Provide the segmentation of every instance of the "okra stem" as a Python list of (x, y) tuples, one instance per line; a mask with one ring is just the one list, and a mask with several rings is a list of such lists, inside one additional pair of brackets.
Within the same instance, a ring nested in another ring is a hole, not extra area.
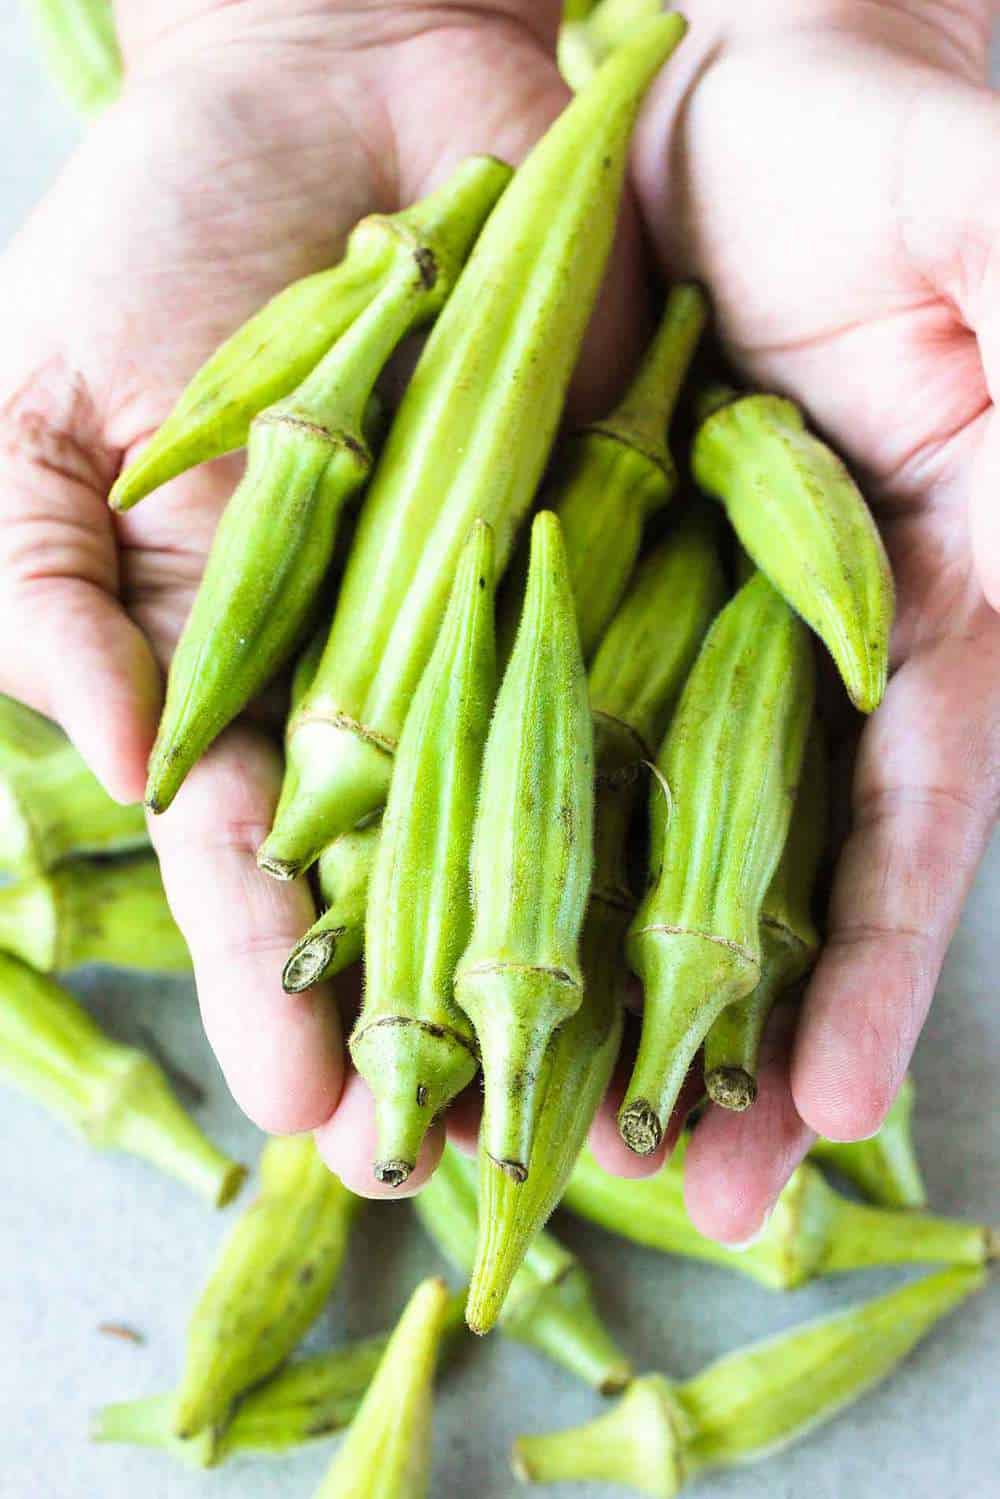
[(381, 830), (381, 821), (377, 820), (338, 838), (320, 857), (318, 868), (320, 890), (327, 907), (292, 951), (283, 971), (282, 982), (286, 992), (300, 992), (348, 967), (361, 957), (364, 947), (364, 932), (370, 879)]

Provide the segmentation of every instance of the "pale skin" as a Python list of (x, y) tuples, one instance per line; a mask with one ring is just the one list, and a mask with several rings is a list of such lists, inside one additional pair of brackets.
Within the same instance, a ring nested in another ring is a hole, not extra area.
[[(851, 832), (837, 867), (827, 947), (800, 1012), (780, 1014), (771, 1034), (757, 1107), (745, 1117), (709, 1110), (688, 1154), (687, 1203), (702, 1232), (731, 1243), (752, 1237), (815, 1132), (850, 1140), (875, 1131), (902, 1079), (996, 810), (1000, 778), (1000, 425), (992, 401), (1000, 373), (1000, 101), (984, 87), (991, 6), (984, 0), (690, 0), (691, 37), (646, 104), (634, 151), (635, 197), (665, 272), (697, 275), (711, 286), (727, 350), (747, 378), (794, 395), (856, 467), (877, 510), (900, 586), (893, 675), (885, 703), (865, 728), (855, 773)], [(226, 461), (178, 480), (120, 519), (106, 510), (107, 488), (214, 346), (284, 283), (333, 261), (357, 217), (417, 198), (473, 150), (519, 159), (568, 97), (554, 66), (555, 0), (430, 5), (336, 0), (116, 0), (129, 76), (122, 100), (102, 118), (0, 265), (5, 327), (0, 363), (0, 688), (57, 717), (115, 796), (140, 799), (167, 665), (238, 463)], [(279, 885), (258, 872), (254, 854), (269, 825), (280, 769), (277, 748), (259, 728), (242, 724), (228, 732), (190, 777), (170, 811), (150, 824), (171, 902), (192, 950), (206, 1029), (237, 1102), (266, 1130), (314, 1130), (327, 1162), (355, 1189), (373, 1195), (371, 1099), (346, 1065), (332, 994), (283, 995), (280, 967), (313, 913), (305, 884)], [(631, 202), (573, 401), (579, 412), (599, 408), (628, 367), (642, 326), (640, 238)], [(609, 1168), (634, 1175), (660, 1163), (637, 1161), (617, 1142), (610, 1103), (593, 1131), (595, 1149)], [(419, 1188), (442, 1148), (436, 1129), (406, 1190)]]

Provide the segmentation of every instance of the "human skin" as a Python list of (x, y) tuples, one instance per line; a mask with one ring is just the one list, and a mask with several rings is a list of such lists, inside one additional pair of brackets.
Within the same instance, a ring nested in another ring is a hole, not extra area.
[[(780, 1010), (767, 1045), (756, 1108), (745, 1116), (708, 1111), (688, 1154), (688, 1203), (701, 1231), (732, 1243), (753, 1235), (813, 1134), (852, 1139), (876, 1130), (901, 1080), (997, 806), (1000, 724), (1000, 521), (992, 490), (1000, 478), (1000, 433), (989, 386), (1000, 374), (997, 272), (1000, 222), (990, 170), (1000, 148), (1000, 102), (983, 87), (991, 6), (916, 0), (688, 0), (691, 35), (643, 111), (634, 157), (636, 192), (664, 270), (699, 276), (713, 288), (721, 334), (745, 377), (794, 395), (855, 466), (875, 503), (900, 587), (890, 691), (863, 734), (855, 773), (852, 828), (837, 870), (826, 951), (798, 1018)], [(7, 328), (0, 355), (0, 687), (59, 719), (114, 795), (141, 798), (167, 661), (187, 613), (218, 514), (240, 470), (232, 458), (180, 478), (122, 517), (104, 503), (112, 478), (166, 414), (184, 383), (219, 341), (286, 282), (331, 263), (360, 215), (414, 200), (474, 150), (519, 159), (567, 99), (551, 58), (559, 8), (555, 0), (425, 4), (295, 0), (117, 0), (128, 82), (0, 264)], [(223, 735), (152, 830), (173, 909), (192, 950), (205, 1026), (237, 1101), (264, 1128), (277, 1132), (314, 1128), (326, 1159), (355, 1189), (382, 1195), (370, 1174), (373, 1127), (368, 1090), (344, 1066), (339, 1020), (328, 990), (285, 996), (281, 965), (313, 915), (305, 884), (279, 885), (257, 872), (254, 854), (270, 823), (280, 768), (274, 741), (247, 722)], [(607, 404), (634, 356), (644, 317), (634, 295), (643, 267), (631, 204), (573, 397), (583, 416)], [(595, 1148), (612, 1170), (649, 1171), (617, 1144), (610, 1107), (595, 1128)], [(436, 1130), (404, 1192), (419, 1188), (442, 1146)]]

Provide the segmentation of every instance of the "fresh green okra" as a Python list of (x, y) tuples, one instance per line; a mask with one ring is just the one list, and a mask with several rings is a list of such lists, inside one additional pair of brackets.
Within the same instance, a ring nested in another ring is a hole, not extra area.
[(594, 872), (581, 946), (584, 993), (579, 1011), (556, 1032), (546, 1055), (542, 1100), (527, 1181), (516, 1185), (484, 1152), (480, 1160), (480, 1233), (466, 1316), (475, 1332), (486, 1332), (493, 1326), (527, 1250), (559, 1202), (611, 1076), (620, 1045), (624, 1002), (624, 937), (634, 903), (626, 866), (627, 842), (638, 790), (640, 764), (664, 727), (709, 624), (725, 596), (725, 582), (707, 528), (699, 519), (684, 524), (644, 562), (605, 636), (590, 673), (590, 697), (595, 726), (596, 791), (594, 827)]
[(639, 1052), (619, 1115), (619, 1128), (628, 1147), (640, 1155), (657, 1149), (689, 1067), (716, 1018), (730, 1004), (748, 995), (760, 980), (760, 909), (785, 843), (813, 700), (813, 664), (807, 631), (764, 576), (758, 573), (732, 599), (711, 628), (685, 687), (658, 758), (659, 779), (651, 796), (650, 887), (630, 927), (627, 948), (630, 964), (643, 982), (645, 1000)]
[[(695, 284), (681, 283), (669, 292), (660, 326), (633, 381), (619, 405), (606, 418), (569, 437), (560, 454), (544, 502), (560, 517), (584, 656), (589, 662), (622, 598), (635, 567), (645, 521), (672, 498), (677, 486), (677, 473), (666, 439), (675, 403), (706, 321), (707, 305), (703, 292)], [(501, 598), (498, 628), (501, 660), (507, 660), (513, 642), (527, 568), (526, 548), (519, 551)]]
[[(550, 1235), (542, 1231), (535, 1236), (513, 1281), (499, 1320), (500, 1332), (539, 1351), (601, 1393), (614, 1393), (624, 1388), (632, 1377), (631, 1366), (602, 1323), (592, 1300), (587, 1274), (574, 1255)], [(453, 1145), (446, 1145), (440, 1164), (414, 1202), (420, 1221), (443, 1254), (464, 1273), (472, 1272), (476, 1260), (479, 1223), (475, 1164), (463, 1158)]]
[(141, 853), (119, 860), (72, 860), (21, 882), (0, 887), (0, 948), (43, 972), (65, 971), (90, 962), (144, 971), (187, 972), (191, 965), (187, 947), (173, 920), (163, 890), (157, 860), (152, 854)]
[(427, 1279), (417, 1287), (389, 1341), (382, 1360), (332, 1466), (315, 1495), (315, 1499), (426, 1499), (430, 1482), (433, 1385), (449, 1297), (447, 1285), (440, 1279)]
[(113, 102), (120, 93), (123, 77), (123, 62), (117, 36), (111, 0), (26, 0), (49, 74), (69, 104), (80, 114), (87, 117), (95, 115)]
[(69, 1124), (95, 1149), (119, 1149), (149, 1161), (221, 1208), (235, 1196), (245, 1178), (245, 1170), (214, 1147), (177, 1101), (162, 1070), (150, 1057), (105, 1035), (91, 1017), (65, 989), (12, 956), (0, 952), (0, 1079), (31, 1097)]
[(850, 1143), (837, 1143), (818, 1138), (810, 1154), (852, 1181), (869, 1200), (888, 1208), (921, 1208), (926, 1205), (927, 1195), (912, 1137), (911, 1120), (915, 1095), (912, 1079), (907, 1077), (880, 1129), (871, 1139)]
[(826, 644), (837, 665), (851, 699), (866, 714), (877, 708), (886, 687), (894, 598), (891, 569), (874, 520), (847, 469), (831, 449), (806, 430), (803, 414), (790, 400), (768, 395), (737, 396), (736, 392), (718, 387), (705, 393), (701, 408), (706, 414), (693, 442), (692, 465), (697, 484), (721, 501), (744, 548), (777, 589)]
[(808, 974), (816, 959), (820, 942), (811, 907), (817, 870), (827, 839), (827, 767), (820, 729), (815, 721), (807, 740), (801, 777), (785, 847), (760, 911), (761, 977), (751, 995), (723, 1011), (706, 1035), (704, 1049), (704, 1070), (707, 1092), (714, 1102), (727, 1109), (742, 1111), (752, 1106), (757, 1096), (757, 1072), (762, 1038), (768, 1018), (779, 995)]
[(186, 1440), (228, 1421), (235, 1399), (279, 1368), (321, 1312), (342, 1265), (357, 1201), (325, 1167), (310, 1136), (269, 1139), (261, 1156), (259, 1196), (228, 1233), (189, 1321), (185, 1363), (173, 1414), (173, 1434)]
[(474, 526), (461, 557), (439, 637), (404, 723), (373, 870), (366, 923), (364, 1001), (350, 1044), (352, 1059), (374, 1094), (378, 1144), (374, 1172), (378, 1180), (397, 1187), (413, 1170), (428, 1126), (479, 1071), (475, 1035), (466, 1014), (454, 1003), (455, 968), (469, 941), (472, 921), (469, 887), (469, 865), (477, 792), (496, 689), (492, 529), (481, 521)]
[(41, 873), (73, 855), (117, 853), (149, 846), (142, 807), (121, 805), (109, 796), (57, 725), (13, 699), (0, 695), (0, 869), (24, 876)]
[(727, 1267), (752, 1278), (772, 1290), (789, 1291), (817, 1277), (878, 1266), (927, 1263), (982, 1265), (999, 1257), (1000, 1237), (995, 1229), (920, 1213), (907, 1213), (856, 1203), (838, 1194), (811, 1162), (800, 1165), (783, 1191), (760, 1237), (744, 1250), (734, 1250), (701, 1236), (692, 1225), (685, 1210), (683, 1183), (686, 1142), (683, 1136), (667, 1165), (653, 1177), (640, 1180), (623, 1180), (606, 1174), (586, 1150), (580, 1157), (563, 1201), (575, 1213), (646, 1247)]
[(559, 34), (557, 53), (560, 70), (571, 88), (578, 90), (587, 84), (604, 61), (628, 39), (634, 28), (662, 11), (661, 0), (602, 0), (597, 4), (578, 8), (565, 7)]
[(483, 762), (471, 858), (473, 922), (471, 936), (455, 975), (455, 997), (473, 1024), (480, 1048), (485, 1094), (480, 1141), (498, 1167), (519, 1182), (526, 1178), (539, 1105), (542, 1065), (552, 1033), (579, 1009), (583, 993), (578, 948), (593, 867), (593, 735), (586, 681), (559, 522), (551, 511), (540, 511), (533, 524), (527, 589), (517, 640), (498, 695)]
[(218, 735), (286, 662), (308, 623), (333, 556), (340, 514), (368, 477), (373, 458), (365, 437), (365, 414), (376, 381), (399, 342), (441, 310), (474, 241), (509, 178), (509, 171), (491, 158), (475, 158), (452, 181), (449, 200), (433, 230), (393, 270), (365, 310), (293, 392), (255, 416), (251, 428), (246, 473), (222, 514), (188, 621), (171, 662), (164, 709), (150, 761), (146, 800), (154, 812), (166, 809), (189, 770)]
[(341, 836), (321, 854), (318, 865), (319, 885), (326, 909), (292, 951), (283, 971), (283, 986), (287, 992), (301, 992), (359, 961), (364, 949), (364, 932), (370, 882), (381, 831), (381, 819)]
[[(344, 257), (335, 267), (297, 280), (279, 293), (222, 344), (195, 375), (154, 437), (113, 486), (109, 502), (119, 511), (127, 510), (162, 484), (201, 463), (244, 447), (255, 416), (291, 395), (389, 284), (414, 271), (431, 277), (445, 295), (455, 276), (452, 254), (468, 252), (469, 243), (509, 179), (510, 169), (496, 159), (475, 157), (462, 163), (452, 178), (428, 197), (394, 215), (374, 214), (362, 219), (348, 238)], [(443, 247), (446, 261), (437, 264)]]
[(599, 1480), (631, 1488), (659, 1499), (671, 1499), (689, 1482), (706, 1473), (770, 1456), (830, 1419), (882, 1381), (944, 1316), (985, 1285), (987, 1276), (979, 1269), (950, 1269), (930, 1275), (880, 1297), (804, 1325), (728, 1355), (680, 1385), (657, 1373), (636, 1380), (613, 1410), (584, 1427), (543, 1436), (521, 1437), (514, 1447), (513, 1466), (518, 1478), (532, 1482)]
[(535, 496), (612, 241), (632, 127), (645, 90), (686, 29), (677, 13), (651, 20), (569, 106), (521, 166), (481, 236), (452, 296), (432, 332), (399, 408), (361, 514), (326, 650), (309, 693), (290, 720), (284, 785), (271, 834), (259, 853), (260, 866), (280, 879), (299, 875), (330, 842), (384, 804), (404, 715), (436, 639), (459, 554), (475, 519), (485, 519), (494, 529), (498, 575), (510, 555), (516, 529)]

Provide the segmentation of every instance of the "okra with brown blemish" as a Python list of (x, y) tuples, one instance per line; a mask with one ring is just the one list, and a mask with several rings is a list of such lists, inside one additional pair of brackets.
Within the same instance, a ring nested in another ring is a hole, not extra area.
[(364, 933), (370, 883), (381, 831), (381, 818), (343, 835), (321, 853), (318, 865), (318, 882), (325, 909), (310, 929), (297, 943), (284, 967), (282, 981), (287, 993), (301, 992), (349, 967), (360, 959), (364, 950)]

